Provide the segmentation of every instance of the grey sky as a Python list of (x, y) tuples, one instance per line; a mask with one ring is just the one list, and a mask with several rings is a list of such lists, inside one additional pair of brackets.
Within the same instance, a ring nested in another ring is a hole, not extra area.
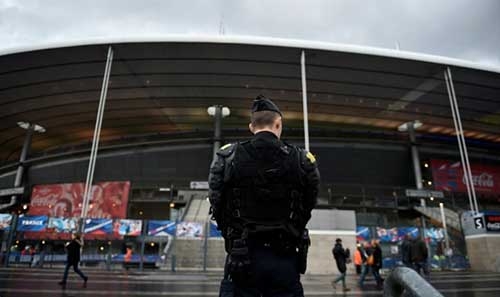
[(109, 1), (99, 0), (0, 0), (0, 49), (22, 46), (44, 44), (55, 41), (76, 40), (98, 37), (157, 36), (161, 34), (219, 34), (221, 21), (226, 35), (250, 35), (301, 39), (372, 46), (386, 48), (394, 48), (397, 40), (403, 50), (453, 57), (500, 67), (500, 1), (496, 0), (344, 0), (190, 0), (169, 1), (165, 0), (138, 1), (118, 0)]

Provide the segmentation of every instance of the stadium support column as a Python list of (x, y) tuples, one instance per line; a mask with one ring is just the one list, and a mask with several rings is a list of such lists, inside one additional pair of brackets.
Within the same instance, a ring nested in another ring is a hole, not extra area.
[(100, 97), (93, 138), (90, 157), (89, 158), (89, 163), (86, 180), (83, 199), (81, 215), (81, 222), (80, 227), (82, 234), (85, 227), (85, 221), (84, 219), (87, 215), (93, 180), (95, 168), (95, 163), (98, 149), (103, 117), (104, 109), (106, 101), (109, 80), (113, 58), (113, 48), (109, 45), (108, 50), (107, 59), (105, 68)]
[(453, 81), (451, 71), (449, 67), (447, 67), (444, 72), (444, 75), (452, 113), (458, 143), (462, 166), (469, 200), (470, 206), (472, 212), (478, 213), (478, 207), (474, 184), (472, 179), (472, 175), (469, 161), (467, 148), (464, 136), (462, 124), (458, 106), (457, 99), (455, 93)]
[(301, 70), (302, 90), (303, 108), (304, 130), (304, 135), (305, 149), (306, 151), (310, 151), (309, 142), (309, 134), (308, 119), (307, 98), (307, 87), (306, 80), (305, 55), (305, 51), (303, 50), (301, 54)]

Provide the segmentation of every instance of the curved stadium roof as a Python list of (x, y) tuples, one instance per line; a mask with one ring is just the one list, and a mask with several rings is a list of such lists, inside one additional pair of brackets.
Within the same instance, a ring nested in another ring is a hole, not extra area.
[(500, 70), (453, 59), (396, 51), (313, 42), (263, 38), (227, 37), (172, 36), (158, 38), (119, 40), (97, 40), (63, 44), (53, 44), (44, 48), (27, 48), (0, 52), (0, 162), (16, 161), (26, 132), (18, 127), (17, 121), (30, 121), (44, 126), (48, 131), (33, 140), (32, 151), (36, 153), (86, 144), (92, 139), (106, 58), (108, 44), (114, 47), (114, 56), (101, 136), (103, 142), (124, 143), (135, 137), (160, 133), (164, 136), (211, 130), (213, 119), (207, 115), (206, 108), (217, 103), (231, 108), (231, 116), (224, 119), (224, 129), (244, 129), (248, 121), (251, 101), (260, 92), (276, 100), (284, 114), (286, 127), (302, 128), (302, 106), (300, 60), (301, 50), (306, 50), (310, 130), (330, 131), (347, 126), (376, 131), (393, 131), (403, 122), (418, 119), (424, 123), (421, 134), (454, 135), (454, 127), (443, 72), (447, 65), (451, 68), (466, 137), (479, 139), (488, 142), (500, 142)]

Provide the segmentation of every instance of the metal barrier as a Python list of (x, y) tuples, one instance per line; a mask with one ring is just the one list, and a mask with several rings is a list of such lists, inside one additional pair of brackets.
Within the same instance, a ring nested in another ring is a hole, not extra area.
[(442, 297), (444, 296), (440, 293), (414, 270), (406, 267), (398, 267), (391, 273), (384, 283), (384, 297), (414, 296), (417, 297)]

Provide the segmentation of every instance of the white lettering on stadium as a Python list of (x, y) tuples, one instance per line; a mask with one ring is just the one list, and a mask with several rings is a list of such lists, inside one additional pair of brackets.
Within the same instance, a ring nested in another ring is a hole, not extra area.
[[(494, 183), (493, 176), (487, 173), (483, 173), (480, 175), (472, 175), (472, 178), (474, 186), (483, 187), (493, 188), (494, 187)], [(462, 179), (462, 181), (465, 185), (467, 183), (464, 175)]]
[(43, 221), (33, 220), (24, 220), (23, 222), (22, 220), (22, 225), (43, 225)]

